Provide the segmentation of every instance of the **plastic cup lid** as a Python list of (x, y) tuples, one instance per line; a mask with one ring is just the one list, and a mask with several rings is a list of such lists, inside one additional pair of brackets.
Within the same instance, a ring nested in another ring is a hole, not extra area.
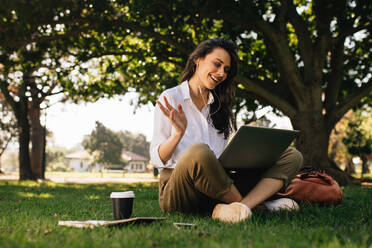
[(113, 192), (110, 194), (110, 198), (131, 198), (135, 197), (135, 195), (133, 191), (127, 191), (123, 192)]

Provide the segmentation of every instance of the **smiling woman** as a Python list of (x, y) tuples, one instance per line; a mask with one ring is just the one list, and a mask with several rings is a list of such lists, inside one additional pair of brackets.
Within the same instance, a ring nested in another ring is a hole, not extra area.
[[(236, 47), (231, 41), (219, 38), (202, 41), (189, 56), (181, 81), (180, 85), (166, 90), (162, 93), (155, 110), (153, 139), (150, 146), (151, 162), (160, 169), (159, 192), (159, 202), (162, 210), (170, 212), (176, 211), (183, 212), (212, 212), (212, 218), (225, 222), (237, 222), (247, 220), (251, 215), (251, 209), (261, 204), (267, 205), (265, 201), (291, 180), (296, 174), (302, 164), (302, 156), (295, 148), (287, 149), (273, 166), (265, 170), (252, 173), (235, 170), (232, 174), (218, 159), (227, 144), (229, 137), (232, 133), (235, 121), (232, 111), (232, 104), (234, 100), (234, 78), (237, 74), (237, 65), (238, 61)], [(298, 210), (297, 203), (288, 198), (272, 203), (277, 209)], [(217, 204), (223, 202), (228, 204)]]

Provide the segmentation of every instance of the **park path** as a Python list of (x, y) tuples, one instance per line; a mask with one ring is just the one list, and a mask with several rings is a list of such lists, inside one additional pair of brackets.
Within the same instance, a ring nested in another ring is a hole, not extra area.
[[(158, 182), (158, 178), (149, 178), (119, 177), (121, 178), (115, 177), (112, 178), (108, 177), (104, 177), (100, 178), (96, 177), (86, 178), (71, 177), (51, 176), (47, 176), (47, 180), (52, 182), (63, 183), (117, 183), (127, 183), (148, 182)], [(18, 180), (19, 176), (18, 175), (10, 174), (0, 174), (0, 180)]]

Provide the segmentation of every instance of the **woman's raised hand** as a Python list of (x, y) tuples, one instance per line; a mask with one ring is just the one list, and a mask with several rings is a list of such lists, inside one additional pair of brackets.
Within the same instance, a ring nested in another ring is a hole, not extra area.
[(173, 126), (178, 134), (183, 135), (185, 132), (187, 125), (187, 120), (185, 115), (180, 104), (177, 105), (177, 109), (173, 108), (169, 103), (166, 97), (164, 96), (165, 107), (160, 101), (156, 101), (160, 109), (165, 116), (167, 116)]

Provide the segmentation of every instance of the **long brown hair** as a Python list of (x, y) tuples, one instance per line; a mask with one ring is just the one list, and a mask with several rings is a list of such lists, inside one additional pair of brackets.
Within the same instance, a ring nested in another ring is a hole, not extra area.
[(225, 80), (218, 85), (215, 89), (211, 91), (215, 100), (210, 106), (210, 113), (209, 118), (213, 125), (219, 132), (224, 134), (224, 138), (227, 139), (235, 123), (235, 119), (232, 111), (232, 107), (235, 94), (235, 88), (232, 81), (237, 74), (238, 69), (237, 67), (238, 61), (236, 45), (232, 41), (221, 38), (213, 38), (201, 42), (189, 56), (183, 73), (181, 78), (181, 82), (188, 80), (193, 76), (196, 70), (196, 66), (195, 61), (200, 58), (203, 58), (207, 55), (212, 52), (214, 48), (218, 47), (222, 48), (228, 52), (231, 58), (230, 69)]

